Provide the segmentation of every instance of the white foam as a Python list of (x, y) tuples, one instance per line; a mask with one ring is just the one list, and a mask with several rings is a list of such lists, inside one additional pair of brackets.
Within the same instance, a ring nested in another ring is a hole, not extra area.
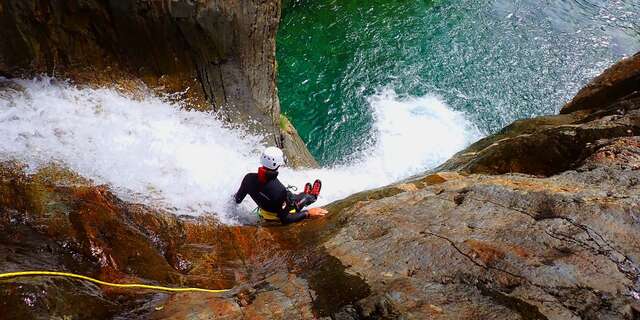
[(444, 162), (454, 154), (481, 137), (480, 132), (465, 118), (463, 113), (452, 111), (436, 96), (400, 98), (392, 89), (384, 89), (368, 99), (375, 120), (374, 133), (375, 138), (371, 147), (360, 155), (357, 160), (347, 165), (311, 170), (297, 171), (288, 169), (281, 172), (282, 180), (299, 186), (318, 177), (323, 181), (322, 197), (317, 203), (321, 205), (339, 199), (360, 191), (384, 186), (427, 170)]
[[(4, 91), (0, 97), (0, 159), (17, 159), (28, 164), (32, 170), (52, 162), (59, 162), (99, 184), (109, 184), (120, 197), (169, 210), (176, 213), (195, 215), (215, 212), (223, 222), (231, 223), (251, 219), (252, 200), (246, 200), (240, 208), (232, 204), (231, 198), (244, 174), (257, 169), (261, 138), (224, 125), (211, 113), (188, 111), (150, 95), (138, 100), (127, 97), (114, 90), (82, 88), (45, 78), (37, 80), (13, 80), (25, 89), (17, 92)], [(425, 170), (440, 163), (479, 137), (479, 133), (460, 113), (449, 110), (441, 100), (431, 96), (401, 99), (391, 90), (385, 90), (368, 99), (375, 116), (375, 143), (356, 161), (349, 165), (311, 170), (282, 169), (281, 181), (301, 187), (305, 182), (319, 178), (323, 180), (323, 191), (318, 204), (324, 204), (363, 190), (382, 186)]]

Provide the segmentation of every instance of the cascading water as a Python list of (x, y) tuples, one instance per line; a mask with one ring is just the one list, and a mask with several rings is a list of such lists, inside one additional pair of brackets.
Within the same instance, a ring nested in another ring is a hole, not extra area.
[[(252, 220), (253, 203), (249, 199), (237, 208), (231, 199), (245, 173), (257, 170), (258, 156), (262, 149), (261, 138), (239, 129), (226, 126), (210, 113), (182, 110), (179, 105), (166, 102), (150, 94), (136, 100), (109, 88), (98, 89), (82, 88), (49, 78), (31, 80), (10, 80), (19, 85), (21, 90), (5, 90), (0, 95), (0, 160), (16, 159), (29, 165), (29, 170), (35, 170), (52, 162), (60, 164), (99, 184), (109, 184), (122, 199), (143, 203), (179, 214), (198, 215), (208, 213), (216, 214), (223, 222), (234, 223)], [(312, 170), (282, 169), (281, 179), (284, 183), (300, 187), (306, 182), (318, 178), (323, 179), (323, 191), (318, 204), (324, 204), (356, 192), (385, 185), (435, 166), (481, 135), (463, 114), (451, 110), (438, 98), (433, 96), (405, 99), (398, 98), (393, 90), (385, 89), (369, 97), (368, 102), (375, 119), (371, 145), (364, 148), (344, 165)]]

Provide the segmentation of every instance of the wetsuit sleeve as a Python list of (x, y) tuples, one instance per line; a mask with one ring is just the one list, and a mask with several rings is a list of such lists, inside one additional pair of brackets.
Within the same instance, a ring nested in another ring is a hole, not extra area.
[(248, 192), (248, 175), (246, 175), (243, 179), (243, 180), (239, 189), (236, 193), (234, 199), (235, 197), (235, 202), (238, 204), (242, 202), (246, 196)]

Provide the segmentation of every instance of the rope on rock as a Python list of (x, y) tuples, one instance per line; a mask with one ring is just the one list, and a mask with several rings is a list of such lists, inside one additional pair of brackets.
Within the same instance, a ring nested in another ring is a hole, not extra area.
[(77, 274), (65, 272), (45, 271), (22, 271), (20, 272), (0, 273), (0, 280), (5, 279), (19, 277), (51, 276), (73, 278), (87, 281), (106, 286), (121, 288), (144, 289), (173, 292), (195, 292), (218, 293), (223, 293), (228, 291), (231, 289), (215, 289), (193, 288), (175, 288), (160, 286), (141, 284), (126, 284), (112, 283)]

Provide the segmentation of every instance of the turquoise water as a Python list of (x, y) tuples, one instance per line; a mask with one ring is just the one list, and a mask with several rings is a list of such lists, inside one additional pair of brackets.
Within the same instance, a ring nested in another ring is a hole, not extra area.
[[(440, 97), (451, 109), (462, 112), (484, 134), (493, 133), (516, 119), (554, 113), (590, 79), (614, 62), (640, 50), (640, 1), (549, 0), (493, 1), (462, 0), (454, 1), (311, 0), (292, 2), (285, 5), (277, 40), (279, 92), (283, 112), (290, 118), (313, 153), (322, 164), (329, 165), (346, 161), (375, 143), (375, 122), (370, 103), (372, 96), (391, 91), (398, 100), (434, 95)], [(428, 137), (417, 137), (410, 143), (418, 143)]]

